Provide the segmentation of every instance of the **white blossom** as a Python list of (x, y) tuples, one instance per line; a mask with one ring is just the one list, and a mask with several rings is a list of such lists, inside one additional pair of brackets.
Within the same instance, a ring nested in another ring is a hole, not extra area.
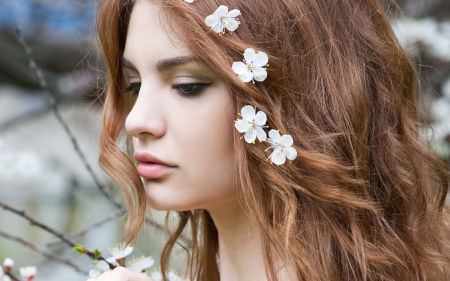
[(145, 270), (151, 267), (154, 263), (154, 259), (150, 257), (140, 257), (142, 258), (134, 259), (132, 260), (127, 268), (135, 272), (140, 273), (145, 272)]
[(14, 261), (10, 258), (6, 258), (4, 261), (3, 266), (4, 268), (11, 269), (14, 267)]
[(196, 0), (186, 0), (184, 1), (188, 3), (192, 3)]
[(105, 272), (111, 271), (111, 270), (107, 262), (100, 260), (95, 264), (95, 268), (91, 269), (89, 273), (89, 277), (93, 278), (97, 278), (98, 277)]
[(233, 70), (243, 82), (248, 82), (256, 80), (257, 81), (263, 81), (267, 78), (267, 74), (266, 67), (268, 62), (268, 58), (267, 54), (261, 51), (257, 53), (251, 48), (247, 48), (244, 53), (244, 62), (234, 62), (232, 66)]
[(293, 143), (293, 138), (289, 135), (285, 135), (281, 136), (277, 130), (269, 130), (269, 137), (267, 140), (271, 146), (267, 149), (274, 149), (274, 150), (269, 157), (271, 160), (271, 162), (277, 165), (281, 165), (285, 163), (286, 158), (292, 161), (297, 157), (297, 151), (292, 147)]
[(26, 281), (32, 281), (36, 274), (37, 274), (37, 270), (35, 266), (29, 266), (25, 267), (21, 267), (19, 270), (21, 277)]
[(228, 12), (228, 7), (221, 4), (213, 14), (206, 17), (205, 20), (206, 25), (217, 33), (221, 35), (227, 30), (231, 32), (235, 31), (238, 27), (240, 23), (236, 17), (240, 16), (240, 11), (236, 9), (232, 10)]
[(266, 114), (262, 111), (258, 111), (257, 114), (255, 108), (249, 105), (248, 105), (241, 108), (241, 113), (242, 119), (238, 119), (235, 123), (235, 127), (240, 133), (244, 133), (244, 138), (247, 143), (253, 143), (257, 137), (260, 141), (265, 141), (267, 136), (263, 128), (266, 128), (265, 124), (267, 120)]
[(108, 248), (108, 251), (115, 260), (119, 260), (124, 258), (130, 254), (131, 254), (134, 248), (131, 246), (126, 246), (123, 244), (119, 244), (114, 247), (110, 248)]

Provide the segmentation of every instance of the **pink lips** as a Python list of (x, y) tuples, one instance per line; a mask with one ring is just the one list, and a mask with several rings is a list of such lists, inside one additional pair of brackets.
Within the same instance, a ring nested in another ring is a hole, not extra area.
[(134, 155), (136, 160), (139, 162), (137, 171), (141, 177), (148, 178), (158, 178), (170, 173), (178, 167), (176, 166), (170, 165), (147, 153), (137, 152)]

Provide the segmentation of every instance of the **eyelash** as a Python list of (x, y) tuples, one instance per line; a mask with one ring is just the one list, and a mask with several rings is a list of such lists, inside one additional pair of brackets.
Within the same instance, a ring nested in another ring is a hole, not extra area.
[[(206, 88), (212, 84), (213, 83), (183, 83), (179, 84), (174, 84), (171, 88), (177, 91), (181, 96), (189, 98), (192, 98), (201, 94)], [(139, 91), (140, 91), (141, 83), (130, 83), (127, 87), (123, 89), (123, 92), (126, 93), (133, 92), (133, 94), (138, 95)]]
[(133, 94), (137, 95), (139, 93), (141, 85), (141, 83), (130, 83), (127, 87), (123, 89), (123, 92), (126, 93), (133, 92)]

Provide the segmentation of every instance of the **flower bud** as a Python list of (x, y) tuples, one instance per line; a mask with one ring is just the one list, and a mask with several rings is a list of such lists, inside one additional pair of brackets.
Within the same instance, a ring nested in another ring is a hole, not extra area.
[(97, 249), (99, 248), (95, 248), (93, 252), (94, 253), (94, 257), (96, 258), (98, 258), (103, 254)]
[(26, 267), (22, 267), (19, 269), (21, 277), (25, 280), (28, 281), (32, 281), (36, 274), (37, 274), (37, 270), (35, 266), (28, 266)]
[(81, 254), (81, 255), (86, 253), (86, 251), (84, 247), (80, 245), (76, 245), (73, 249), (77, 252)]
[(4, 261), (3, 266), (6, 272), (9, 272), (14, 266), (14, 261), (10, 258), (6, 258)]

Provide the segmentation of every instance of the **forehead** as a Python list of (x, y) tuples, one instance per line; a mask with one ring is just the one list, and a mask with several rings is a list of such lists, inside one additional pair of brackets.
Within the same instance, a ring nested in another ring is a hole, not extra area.
[(157, 2), (149, 1), (139, 0), (134, 3), (129, 22), (124, 53), (124, 57), (135, 65), (139, 69), (144, 65), (155, 64), (158, 60), (167, 59), (178, 56), (187, 56), (191, 54), (183, 42), (176, 37), (173, 29), (177, 28), (166, 16)]

